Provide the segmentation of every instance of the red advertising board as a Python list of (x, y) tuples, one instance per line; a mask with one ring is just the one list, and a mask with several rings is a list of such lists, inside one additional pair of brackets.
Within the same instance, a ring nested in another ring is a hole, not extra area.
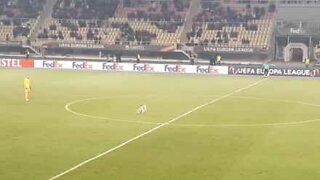
[(24, 68), (33, 68), (34, 66), (34, 59), (21, 59), (20, 62), (20, 66)]
[(9, 59), (3, 58), (1, 59), (0, 60), (0, 67), (16, 67), (29, 68), (33, 68), (34, 66), (34, 60), (32, 59), (13, 59), (7, 58)]

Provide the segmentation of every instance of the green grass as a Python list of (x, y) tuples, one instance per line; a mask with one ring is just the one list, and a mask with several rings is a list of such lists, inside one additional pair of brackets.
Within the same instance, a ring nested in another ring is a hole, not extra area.
[[(11, 180), (21, 179), (28, 180), (48, 179), (92, 157), (155, 127), (157, 123), (164, 123), (202, 104), (259, 81), (263, 77), (222, 77), (208, 76), (120, 73), (4, 69), (0, 69), (0, 179)], [(291, 123), (320, 118), (320, 84), (318, 79), (289, 78), (271, 78), (262, 83), (202, 108), (109, 154), (87, 164), (63, 176), (59, 179), (145, 180), (303, 180), (320, 180), (320, 140), (320, 122), (315, 122), (293, 125), (277, 125), (271, 126), (265, 124)], [(24, 102), (23, 79), (28, 72), (32, 77), (32, 96), (30, 102)], [(82, 101), (69, 106), (75, 112), (102, 118), (92, 118), (73, 114), (65, 110), (64, 106), (72, 101), (96, 97), (92, 100)], [(148, 104), (149, 112), (143, 115), (135, 115), (136, 107), (142, 103)], [(117, 121), (121, 119), (129, 122)]]

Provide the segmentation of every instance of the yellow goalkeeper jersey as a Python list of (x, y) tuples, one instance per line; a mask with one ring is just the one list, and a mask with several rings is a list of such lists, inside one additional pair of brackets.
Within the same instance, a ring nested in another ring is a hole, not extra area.
[(24, 85), (25, 89), (30, 89), (31, 85), (31, 83), (30, 78), (25, 78), (24, 81)]

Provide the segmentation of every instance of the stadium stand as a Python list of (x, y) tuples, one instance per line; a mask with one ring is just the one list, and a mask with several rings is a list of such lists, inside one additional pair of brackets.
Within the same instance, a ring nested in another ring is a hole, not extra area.
[[(44, 40), (51, 42), (86, 43), (102, 44), (111, 45), (117, 44), (126, 45), (158, 45), (162, 46), (169, 45), (175, 45), (179, 43), (183, 27), (184, 19), (187, 13), (191, 1), (173, 0), (166, 1), (130, 0), (125, 0), (121, 3), (115, 0), (111, 1), (99, 1), (98, 3), (88, 0), (84, 1), (63, 0), (59, 0), (55, 6), (51, 19), (38, 34), (38, 38)], [(108, 7), (107, 9), (101, 7)]]
[(32, 31), (33, 31), (39, 15), (39, 13), (43, 8), (43, 7), (47, 0), (1, 0), (0, 3), (0, 41), (21, 41), (26, 40)]
[(104, 19), (113, 16), (114, 12), (116, 9), (119, 3), (119, 1), (115, 0), (110, 1), (110, 0), (105, 1), (101, 0), (58, 0), (54, 8), (53, 12), (52, 17), (56, 19)]
[(105, 19), (113, 16), (116, 9), (120, 1), (94, 1), (90, 0), (86, 1), (82, 0), (78, 1), (70, 0), (58, 0), (53, 9), (52, 18), (45, 24), (43, 29), (38, 33), (38, 37), (40, 40), (44, 40), (52, 42), (80, 43), (89, 43), (99, 44), (106, 41), (114, 41), (114, 34), (118, 32), (112, 29), (104, 28)]
[[(226, 4), (223, 4), (217, 1), (208, 1), (204, 0), (202, 3), (202, 10), (194, 19), (193, 29), (188, 33), (187, 37), (190, 44), (208, 45), (220, 47), (250, 47), (262, 49), (269, 49), (269, 44), (273, 31), (273, 22), (275, 6), (271, 4), (267, 10), (265, 6), (259, 6), (251, 7), (249, 0), (245, 6), (235, 6), (239, 3), (236, 1), (230, 1)], [(241, 5), (244, 1), (240, 1)], [(259, 2), (251, 1), (257, 3)]]
[[(0, 41), (21, 41), (25, 43), (27, 39), (31, 43), (31, 47), (45, 55), (47, 53), (56, 54), (69, 48), (71, 52), (59, 54), (73, 54), (72, 48), (77, 48), (77, 54), (81, 48), (84, 55), (90, 49), (92, 55), (125, 54), (129, 49), (131, 54), (135, 54), (139, 51), (151, 51), (152, 55), (158, 57), (164, 56), (153, 54), (157, 51), (167, 52), (176, 50), (182, 52), (183, 58), (188, 57), (189, 52), (194, 51), (197, 55), (201, 51), (210, 54), (215, 50), (205, 50), (203, 46), (230, 48), (244, 48), (263, 51), (263, 53), (269, 53), (273, 32), (275, 5), (272, 0), (201, 0), (197, 1), (185, 0), (54, 0), (50, 1), (44, 0), (5, 0), (0, 2), (0, 12), (1, 16)], [(21, 9), (28, 9), (26, 12)], [(7, 16), (2, 15), (7, 12)], [(256, 59), (257, 55), (252, 57)], [(223, 55), (226, 59), (228, 56)], [(27, 8), (32, 5), (32, 8)]]

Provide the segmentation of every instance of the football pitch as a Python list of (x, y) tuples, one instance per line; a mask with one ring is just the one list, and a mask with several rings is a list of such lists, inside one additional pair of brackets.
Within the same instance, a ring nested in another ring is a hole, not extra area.
[[(168, 74), (113, 73), (78, 71), (0, 69), (0, 179), (13, 180), (79, 179), (86, 180), (250, 180), (320, 180), (320, 79), (296, 78), (273, 78)], [(31, 102), (25, 102), (24, 98), (23, 79), (26, 74), (30, 74), (32, 85)], [(139, 115), (135, 112), (139, 105), (145, 103), (148, 109), (147, 113)]]

